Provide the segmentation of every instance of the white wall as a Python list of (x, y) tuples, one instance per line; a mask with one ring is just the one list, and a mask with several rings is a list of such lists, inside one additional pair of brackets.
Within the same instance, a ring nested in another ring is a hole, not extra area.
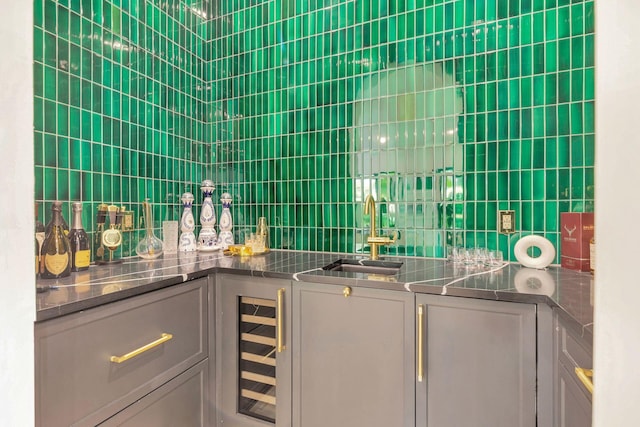
[(35, 316), (35, 275), (30, 273), (35, 270), (34, 245), (29, 237), (34, 231), (33, 202), (34, 176), (33, 172), (32, 63), (33, 1), (3, 1), (0, 17), (0, 183), (2, 202), (0, 211), (0, 333), (0, 426), (28, 426), (34, 424), (33, 323)]
[(596, 1), (596, 118), (596, 227), (595, 330), (594, 345), (595, 358), (594, 427), (640, 425), (640, 371), (638, 367), (640, 360), (640, 283), (638, 269), (640, 258), (640, 93), (640, 3), (636, 0), (619, 0), (615, 1)]

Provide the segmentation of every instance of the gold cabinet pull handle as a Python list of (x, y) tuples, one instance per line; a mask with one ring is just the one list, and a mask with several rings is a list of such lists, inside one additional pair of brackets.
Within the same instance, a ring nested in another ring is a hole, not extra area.
[(417, 374), (418, 378), (418, 382), (422, 382), (424, 378), (424, 364), (423, 360), (424, 356), (423, 352), (424, 338), (424, 305), (418, 305), (418, 344), (418, 353), (417, 357), (418, 359)]
[(351, 287), (347, 287), (349, 286), (345, 287), (344, 286), (343, 293), (344, 297), (346, 298), (350, 296), (352, 292), (352, 291)]
[(285, 288), (280, 288), (277, 292), (276, 325), (277, 323), (276, 332), (277, 336), (276, 338), (277, 352), (279, 353), (283, 352), (286, 348), (284, 343), (283, 322), (283, 312), (284, 298)]
[(593, 392), (593, 382), (591, 378), (593, 377), (593, 369), (588, 369), (577, 367), (575, 367), (575, 373), (587, 390), (592, 394)]
[(174, 335), (167, 333), (162, 333), (161, 338), (158, 339), (144, 346), (130, 352), (122, 356), (111, 356), (109, 361), (116, 363), (122, 363), (147, 351), (159, 345), (172, 339)]

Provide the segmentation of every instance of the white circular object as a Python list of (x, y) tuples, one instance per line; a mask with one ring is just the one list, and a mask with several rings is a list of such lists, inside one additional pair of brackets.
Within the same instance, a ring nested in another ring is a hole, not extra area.
[[(554, 260), (556, 253), (554, 246), (549, 240), (541, 236), (534, 235), (530, 235), (522, 238), (517, 242), (514, 248), (514, 254), (517, 260), (525, 267), (540, 269), (546, 268)], [(540, 256), (534, 258), (528, 255), (527, 250), (532, 247), (537, 247), (541, 252)]]
[(517, 272), (514, 278), (514, 283), (517, 291), (521, 293), (546, 295), (551, 296), (554, 294), (556, 286), (554, 279), (547, 271), (525, 268), (523, 268)]

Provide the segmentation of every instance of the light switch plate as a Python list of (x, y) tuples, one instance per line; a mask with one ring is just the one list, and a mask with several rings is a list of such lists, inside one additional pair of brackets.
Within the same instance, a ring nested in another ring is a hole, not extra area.
[(515, 210), (498, 210), (498, 232), (502, 234), (508, 234), (515, 233)]

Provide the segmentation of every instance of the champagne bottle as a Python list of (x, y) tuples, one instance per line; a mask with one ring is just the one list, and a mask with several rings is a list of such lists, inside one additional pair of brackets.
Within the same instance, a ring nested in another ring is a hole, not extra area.
[(71, 267), (71, 254), (69, 240), (64, 232), (62, 212), (62, 202), (57, 201), (52, 204), (52, 212), (51, 229), (46, 236), (41, 249), (41, 277), (45, 279), (52, 279), (66, 277), (70, 275)]
[[(62, 229), (65, 236), (68, 236), (69, 232), (69, 228), (67, 223), (63, 216), (61, 215), (60, 215), (62, 223)], [(53, 225), (54, 220), (53, 215), (51, 219), (47, 224), (45, 230), (45, 238), (51, 232)], [(52, 206), (52, 210), (53, 212), (53, 208)]]
[(90, 247), (88, 236), (82, 225), (82, 202), (75, 202), (72, 204), (73, 218), (71, 229), (68, 236), (70, 244), (71, 254), (71, 271), (77, 272), (89, 269), (90, 259)]

